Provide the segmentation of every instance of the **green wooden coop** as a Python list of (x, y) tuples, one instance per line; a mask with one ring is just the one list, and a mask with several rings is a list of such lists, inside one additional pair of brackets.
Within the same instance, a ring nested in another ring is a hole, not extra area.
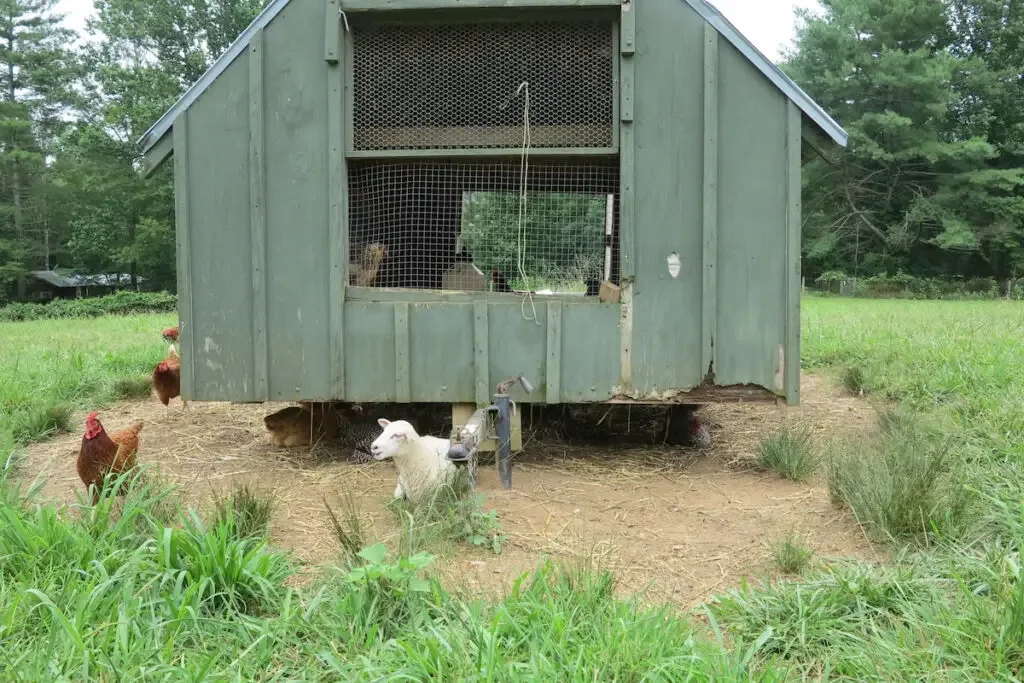
[(218, 61), (140, 140), (149, 173), (173, 154), (183, 398), (199, 401), (325, 401), (487, 404), (500, 380), (522, 373), (535, 385), (531, 395), (514, 389), (513, 400), (536, 403), (690, 404), (732, 400), (799, 402), (801, 167), (847, 143), (845, 131), (703, 0), (273, 0)]

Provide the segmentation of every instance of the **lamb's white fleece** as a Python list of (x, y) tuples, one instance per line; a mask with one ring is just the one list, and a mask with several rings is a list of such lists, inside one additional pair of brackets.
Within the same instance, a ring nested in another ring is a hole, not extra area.
[(405, 498), (414, 503), (428, 495), (436, 488), (450, 481), (457, 466), (446, 457), (450, 446), (449, 440), (431, 436), (420, 436), (407, 421), (400, 420), (392, 422), (382, 418), (378, 422), (384, 430), (371, 445), (371, 452), (375, 460), (394, 459), (398, 473), (398, 481), (394, 494), (395, 498)]

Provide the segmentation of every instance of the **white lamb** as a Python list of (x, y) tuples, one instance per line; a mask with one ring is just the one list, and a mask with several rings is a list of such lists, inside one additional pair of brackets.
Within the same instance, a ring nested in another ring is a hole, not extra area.
[(382, 418), (377, 421), (384, 430), (371, 444), (370, 451), (375, 461), (394, 459), (398, 474), (398, 481), (394, 494), (395, 498), (404, 498), (415, 503), (441, 485), (450, 482), (457, 466), (446, 457), (451, 444), (449, 440), (428, 435), (420, 436), (409, 422), (402, 420), (392, 422)]

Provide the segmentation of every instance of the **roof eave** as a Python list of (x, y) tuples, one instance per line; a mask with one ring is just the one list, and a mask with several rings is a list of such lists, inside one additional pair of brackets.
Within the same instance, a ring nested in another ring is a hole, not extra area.
[[(175, 120), (196, 101), (199, 97), (228, 67), (246, 48), (252, 37), (260, 30), (266, 27), (291, 0), (272, 0), (229, 47), (210, 67), (138, 140), (136, 144), (145, 156), (166, 137), (171, 129)], [(149, 172), (156, 169), (166, 157), (164, 154)]]
[(805, 92), (762, 53), (734, 26), (714, 7), (704, 0), (683, 0), (723, 36), (751, 63), (756, 67), (778, 88), (803, 111), (804, 115), (825, 135), (837, 146), (846, 147), (848, 140), (848, 133), (833, 119)]

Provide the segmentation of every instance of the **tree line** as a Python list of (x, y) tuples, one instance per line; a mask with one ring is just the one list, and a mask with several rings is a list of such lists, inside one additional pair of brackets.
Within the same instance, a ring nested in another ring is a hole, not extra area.
[(849, 146), (835, 157), (833, 166), (818, 160), (804, 168), (804, 275), (810, 279), (832, 271), (860, 277), (899, 272), (920, 277), (990, 277), (1002, 281), (1024, 275), (1024, 13), (1024, 4), (1013, 0), (821, 0), (817, 11), (799, 11), (797, 40), (781, 67), (844, 126), (850, 136)]
[(59, 0), (0, 0), (0, 303), (24, 294), (27, 270), (59, 269), (83, 273), (130, 273), (132, 280), (143, 276), (151, 288), (175, 291), (175, 273), (172, 171), (168, 163), (149, 179), (142, 178), (136, 141), (214, 61), (263, 8), (261, 0), (96, 0), (83, 37), (67, 29), (56, 10)]
[[(848, 130), (851, 142), (829, 163), (814, 160), (804, 170), (804, 275), (810, 280), (825, 272), (864, 276), (901, 272), (924, 277), (1019, 277), (1024, 265), (1024, 5), (1010, 0), (821, 0), (818, 9), (798, 11), (798, 38), (780, 66)], [(26, 271), (55, 268), (84, 273), (126, 273), (146, 279), (148, 287), (175, 291), (172, 169), (168, 163), (148, 180), (141, 177), (136, 140), (210, 65), (263, 8), (261, 0), (96, 0), (84, 37), (72, 34), (55, 11), (59, 0), (0, 0), (0, 303), (24, 293)]]

